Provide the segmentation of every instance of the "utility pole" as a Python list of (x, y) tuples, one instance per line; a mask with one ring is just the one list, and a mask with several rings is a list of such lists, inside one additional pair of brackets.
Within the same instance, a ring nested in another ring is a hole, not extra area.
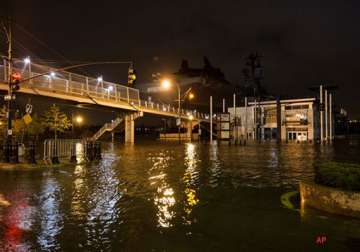
[(8, 42), (8, 55), (7, 59), (8, 67), (8, 71), (7, 75), (8, 79), (8, 94), (6, 98), (7, 102), (7, 134), (6, 144), (8, 149), (9, 149), (12, 142), (12, 101), (13, 97), (12, 92), (12, 87), (11, 83), (12, 79), (12, 37), (11, 22), (12, 21), (8, 20), (8, 27), (7, 29), (5, 25), (4, 27), (4, 31), (5, 30)]
[(181, 89), (179, 85), (177, 84), (176, 84), (178, 91), (178, 139), (180, 144), (181, 142), (181, 131), (180, 133), (181, 127)]
[(323, 107), (323, 85), (320, 85), (320, 102), (319, 106), (320, 110), (320, 141), (322, 145), (323, 142), (323, 112), (324, 108)]
[(234, 137), (234, 142), (236, 145), (238, 136), (237, 131), (237, 125), (236, 120), (237, 122), (236, 117), (237, 119), (236, 110), (236, 95), (234, 92), (233, 96), (233, 100), (234, 114), (234, 127), (233, 131)]
[(329, 96), (329, 120), (330, 122), (329, 127), (330, 125), (329, 129), (330, 141), (331, 143), (333, 139), (333, 121), (332, 117), (333, 119), (332, 112), (332, 93), (330, 93)]
[(247, 97), (245, 97), (245, 129), (246, 141), (248, 138), (248, 131), (247, 126), (248, 126), (247, 122), (248, 124), (247, 119), (247, 102), (248, 104), (247, 99)]
[[(7, 110), (6, 114), (7, 120), (7, 125), (6, 140), (4, 144), (4, 162), (8, 162), (13, 161), (12, 156), (13, 156), (12, 141), (12, 99), (14, 99), (12, 92), (12, 55), (12, 38), (11, 21), (12, 20), (8, 19), (2, 22), (2, 27), (4, 30), (8, 45), (8, 54), (4, 61), (4, 73), (6, 73), (5, 69), (7, 68), (7, 73), (6, 77), (7, 77), (6, 81), (8, 82), (8, 94), (3, 98), (7, 104)], [(15, 156), (14, 162), (17, 162), (17, 152)], [(15, 148), (14, 152), (18, 150)], [(5, 66), (7, 62), (7, 67)]]
[(257, 101), (255, 97), (254, 106), (254, 130), (253, 139), (256, 140), (257, 140)]
[(212, 104), (213, 106), (212, 96), (210, 96), (210, 143), (214, 142), (213, 141), (213, 108)]
[(325, 90), (325, 142), (329, 141), (328, 140), (328, 92), (326, 88)]

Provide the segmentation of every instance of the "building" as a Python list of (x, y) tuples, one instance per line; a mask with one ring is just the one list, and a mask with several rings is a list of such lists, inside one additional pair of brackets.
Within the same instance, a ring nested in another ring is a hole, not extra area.
[[(320, 116), (319, 103), (316, 98), (305, 98), (303, 99), (297, 99), (277, 100), (256, 102), (251, 102), (242, 107), (236, 107), (235, 112), (233, 107), (228, 108), (228, 113), (230, 113), (230, 119), (232, 123), (233, 135), (233, 139), (249, 139), (268, 140), (295, 141), (307, 141), (311, 142), (320, 140)], [(330, 120), (331, 116), (328, 114), (327, 122), (327, 127), (324, 126), (324, 131), (326, 136), (334, 136), (329, 132), (330, 128), (333, 132), (334, 127), (330, 127)]]

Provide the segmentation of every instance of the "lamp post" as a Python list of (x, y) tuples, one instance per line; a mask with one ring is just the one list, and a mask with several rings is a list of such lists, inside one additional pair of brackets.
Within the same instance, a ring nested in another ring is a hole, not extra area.
[(30, 84), (32, 84), (32, 78), (31, 80), (32, 75), (31, 70), (31, 62), (30, 57), (25, 57), (23, 61), (26, 67), (27, 65), (28, 69), (28, 78), (30, 78), (29, 83)]
[(189, 131), (190, 135), (190, 141), (194, 140), (193, 139), (192, 134), (192, 121), (194, 118), (192, 114), (191, 113), (188, 117), (190, 122), (190, 128), (189, 126), (190, 133)]
[[(178, 119), (177, 123), (178, 127), (178, 134), (179, 144), (181, 141), (180, 133), (181, 125), (181, 90), (180, 85), (176, 82), (174, 82), (175, 85), (177, 89), (177, 94), (178, 100), (177, 98), (178, 106)], [(168, 79), (163, 79), (161, 82), (161, 86), (166, 90), (170, 88), (173, 82)], [(194, 98), (194, 94), (190, 92), (191, 90), (191, 88), (189, 88), (184, 94), (183, 100), (184, 98), (185, 100), (186, 96), (189, 96), (189, 99), (193, 99)]]

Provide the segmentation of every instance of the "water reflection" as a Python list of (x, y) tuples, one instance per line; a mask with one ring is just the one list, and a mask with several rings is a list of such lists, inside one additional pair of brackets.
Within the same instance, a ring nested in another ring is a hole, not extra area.
[(187, 143), (185, 146), (186, 149), (185, 154), (185, 171), (183, 179), (185, 186), (185, 199), (184, 210), (185, 214), (183, 218), (186, 224), (189, 225), (192, 223), (191, 215), (192, 211), (195, 206), (199, 201), (197, 194), (197, 189), (199, 181), (199, 171), (198, 164), (200, 161), (195, 144), (191, 143)]
[(153, 200), (157, 210), (156, 214), (159, 227), (167, 228), (172, 226), (171, 222), (175, 215), (175, 212), (172, 208), (176, 202), (173, 188), (171, 188), (166, 180), (166, 175), (165, 170), (169, 167), (170, 157), (169, 152), (162, 152), (148, 158), (152, 164), (149, 171), (150, 175), (149, 180), (151, 186), (156, 188), (156, 192)]
[(175, 215), (175, 211), (171, 209), (175, 204), (176, 203), (173, 189), (170, 187), (165, 183), (162, 183), (164, 184), (158, 186), (157, 190), (157, 194), (154, 198), (154, 202), (158, 209), (157, 215), (158, 219), (158, 222), (159, 226), (166, 228), (172, 226), (171, 221), (174, 217)]
[(85, 207), (87, 200), (87, 195), (88, 187), (86, 181), (86, 168), (82, 165), (76, 165), (74, 172), (75, 180), (74, 178), (73, 187), (74, 189), (71, 204), (71, 211), (72, 215), (76, 217), (77, 219), (81, 219), (86, 216), (86, 211)]
[(5, 226), (3, 236), (0, 242), (1, 248), (5, 251), (13, 251), (22, 252), (29, 251), (31, 247), (24, 239), (25, 232), (30, 231), (33, 225), (35, 214), (35, 209), (29, 204), (28, 200), (27, 195), (21, 192), (15, 192), (10, 196), (11, 200), (11, 203), (6, 210), (5, 213), (3, 222)]
[(219, 158), (218, 149), (219, 147), (215, 144), (211, 144), (209, 150), (209, 157), (210, 165), (209, 172), (210, 174), (209, 183), (211, 187), (217, 187), (218, 185), (219, 179), (221, 175), (221, 164)]
[(81, 163), (85, 162), (84, 149), (84, 144), (82, 143), (76, 143), (75, 148), (76, 155), (77, 161), (77, 163)]
[(122, 209), (117, 204), (123, 195), (123, 193), (119, 189), (119, 180), (114, 170), (113, 164), (117, 159), (117, 155), (114, 153), (105, 153), (101, 162), (97, 165), (89, 168), (94, 169), (92, 175), (92, 191), (89, 195), (87, 206), (88, 206), (90, 210), (87, 214), (87, 221), (85, 230), (87, 237), (87, 244), (85, 245), (95, 248), (109, 248), (112, 233), (111, 232), (111, 225), (118, 223), (119, 216)]
[(57, 238), (61, 231), (63, 227), (63, 217), (60, 211), (60, 202), (62, 202), (61, 196), (60, 187), (58, 183), (54, 178), (50, 177), (46, 177), (44, 180), (42, 190), (40, 196), (39, 203), (40, 207), (39, 211), (39, 215), (41, 222), (41, 229), (38, 237), (38, 241), (43, 251), (52, 251), (56, 250), (59, 246), (59, 242)]
[[(102, 146), (105, 152), (101, 161), (52, 169), (40, 169), (33, 171), (5, 171), (0, 168), (0, 192), (11, 206), (0, 206), (0, 251), (6, 247), (10, 251), (170, 251), (174, 250), (185, 251), (237, 251), (240, 245), (243, 251), (267, 251), (269, 247), (289, 252), (295, 243), (299, 246), (299, 251), (312, 251), (311, 247), (300, 247), (325, 230), (331, 239), (332, 244), (342, 245), (348, 237), (359, 237), (360, 223), (344, 218), (312, 211), (300, 212), (303, 217), (280, 206), (280, 197), (283, 192), (297, 189), (299, 180), (312, 178), (314, 163), (318, 160), (359, 160), (359, 149), (345, 145), (324, 146), (293, 144), (276, 145), (265, 143), (242, 146), (206, 145), (195, 143), (181, 144), (157, 144), (116, 145)], [(347, 251), (340, 249), (332, 251)]]

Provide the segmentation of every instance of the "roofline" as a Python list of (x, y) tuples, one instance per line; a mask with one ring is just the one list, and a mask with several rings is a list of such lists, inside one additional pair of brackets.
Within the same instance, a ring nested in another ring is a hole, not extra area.
[[(294, 99), (290, 99), (280, 100), (280, 102), (281, 104), (292, 103), (311, 102), (317, 101), (316, 100), (316, 98), (312, 97), (314, 98), (308, 98)], [(265, 105), (270, 105), (275, 104), (278, 102), (275, 100), (271, 100), (273, 101), (261, 101), (258, 103), (256, 103), (256, 104)], [(251, 105), (255, 105), (255, 104), (255, 102), (250, 102), (247, 104)]]

